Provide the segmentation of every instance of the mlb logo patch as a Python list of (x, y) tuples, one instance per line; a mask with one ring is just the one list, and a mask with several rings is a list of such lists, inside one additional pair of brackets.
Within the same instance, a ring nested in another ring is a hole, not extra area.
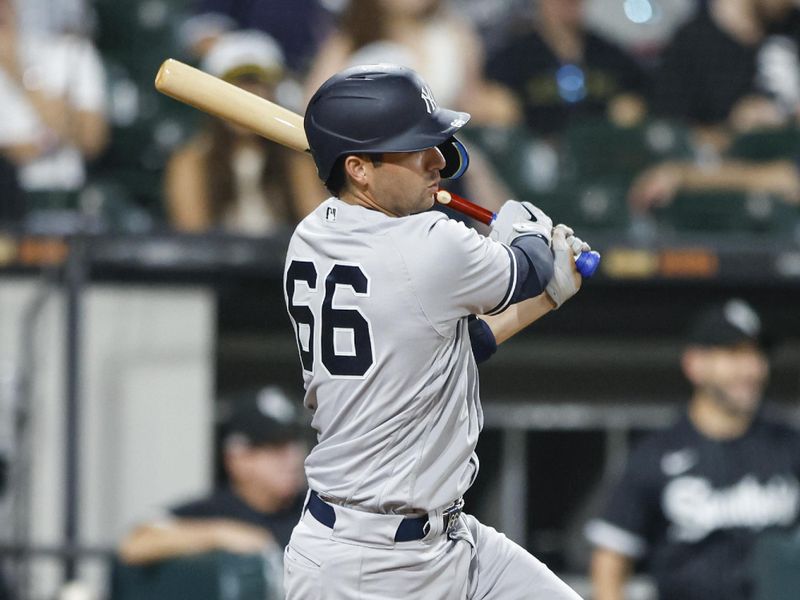
[(330, 206), (332, 207), (327, 207), (325, 217), (326, 221), (330, 222), (334, 222), (336, 221), (337, 213), (337, 209), (338, 208)]

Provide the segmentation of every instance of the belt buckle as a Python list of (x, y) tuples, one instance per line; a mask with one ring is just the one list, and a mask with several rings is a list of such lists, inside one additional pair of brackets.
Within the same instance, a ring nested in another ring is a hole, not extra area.
[(451, 506), (444, 510), (442, 514), (444, 519), (444, 533), (449, 534), (457, 523), (460, 515), (461, 515), (464, 504), (463, 498), (459, 498)]

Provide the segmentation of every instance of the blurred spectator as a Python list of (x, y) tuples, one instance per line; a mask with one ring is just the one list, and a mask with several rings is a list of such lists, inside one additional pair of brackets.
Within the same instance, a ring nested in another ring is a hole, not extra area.
[(89, 35), (94, 24), (94, 15), (89, 6), (91, 0), (16, 0), (19, 13), (19, 22), (22, 30), (30, 32), (43, 32), (58, 33), (67, 32), (85, 35)]
[(166, 516), (138, 526), (120, 544), (119, 553), (122, 560), (129, 564), (142, 564), (216, 550), (247, 554), (271, 550), (278, 555), (288, 542), (292, 530), (298, 519), (304, 499), (305, 486), (303, 463), (307, 450), (305, 439), (307, 428), (301, 423), (299, 407), (287, 398), (278, 387), (266, 387), (235, 407), (224, 428), (224, 467), (229, 483), (206, 497), (170, 508)]
[(625, 126), (637, 123), (644, 117), (646, 110), (643, 98), (646, 91), (646, 79), (643, 70), (620, 48), (586, 29), (584, 22), (584, 0), (538, 0), (533, 20), (525, 23), (517, 34), (492, 56), (487, 67), (488, 76), (503, 83), (515, 92), (523, 104), (526, 122), (531, 130), (542, 135), (556, 134), (564, 129), (573, 119), (587, 117), (608, 117), (614, 124)]
[[(305, 83), (309, 96), (330, 76), (348, 66), (384, 62), (407, 66), (420, 73), (430, 86), (438, 103), (471, 113), (474, 124), (506, 127), (517, 123), (521, 117), (518, 105), (512, 95), (502, 87), (485, 80), (482, 72), (483, 52), (481, 41), (469, 22), (463, 19), (443, 0), (350, 0), (341, 16), (340, 25), (322, 45)], [(488, 162), (477, 148), (470, 147), (470, 167), (462, 181), (466, 194), (490, 208), (497, 209), (511, 194), (496, 178)], [(315, 195), (319, 201), (328, 196), (309, 173), (307, 195)]]
[(717, 150), (724, 149), (728, 141), (724, 128), (740, 132), (758, 128), (784, 125), (787, 119), (786, 112), (770, 90), (760, 86), (765, 76), (759, 74), (759, 53), (770, 34), (779, 32), (796, 37), (800, 32), (793, 0), (711, 0), (707, 11), (701, 11), (678, 31), (666, 50), (654, 83), (653, 110), (658, 115), (686, 119), (697, 128), (703, 142), (708, 142)]
[(622, 2), (618, 0), (590, 0), (586, 6), (585, 22), (588, 28), (619, 44), (633, 54), (641, 63), (649, 65), (656, 59), (677, 29), (698, 10), (705, 10), (705, 0), (630, 0)]
[(320, 42), (327, 33), (331, 25), (332, 17), (325, 4), (332, 4), (329, 0), (202, 0), (197, 0), (193, 17), (189, 18), (182, 28), (185, 39), (196, 55), (203, 56), (220, 34), (237, 29), (259, 30), (273, 37), (282, 48), (289, 68), (296, 73), (304, 73)]
[(629, 190), (628, 201), (633, 212), (642, 213), (656, 207), (668, 206), (679, 192), (703, 192), (724, 191), (758, 193), (772, 195), (790, 204), (800, 205), (800, 173), (796, 160), (788, 159), (760, 162), (737, 160), (726, 160), (710, 165), (699, 165), (691, 162), (671, 161), (659, 164), (646, 170), (637, 177)]
[[(203, 130), (175, 152), (168, 162), (165, 174), (165, 195), (171, 224), (179, 230), (195, 232), (217, 229), (252, 235), (267, 234), (282, 226), (292, 225), (307, 212), (299, 203), (305, 198), (296, 191), (296, 163), (306, 159), (237, 125), (215, 118), (209, 120)], [(275, 88), (285, 74), (282, 52), (272, 38), (258, 31), (237, 31), (223, 34), (205, 56), (201, 69), (260, 96), (272, 100)]]
[(735, 299), (701, 312), (694, 321), (681, 360), (682, 370), (694, 389), (686, 413), (675, 425), (644, 440), (631, 453), (625, 472), (613, 491), (602, 517), (587, 524), (586, 534), (595, 547), (591, 570), (595, 600), (622, 600), (624, 587), (637, 559), (646, 558), (661, 600), (753, 600), (751, 554), (759, 533), (769, 528), (793, 526), (800, 515), (800, 432), (762, 416), (762, 396), (770, 368), (759, 317), (747, 303)]
[(454, 10), (463, 15), (469, 20), (480, 35), (487, 52), (491, 54), (494, 49), (504, 42), (510, 29), (519, 18), (520, 12), (525, 10), (525, 6), (530, 0), (496, 0), (489, 2), (482, 0), (449, 0)]
[(519, 119), (518, 105), (505, 90), (486, 81), (483, 76), (483, 50), (481, 41), (469, 22), (463, 19), (443, 0), (349, 0), (341, 18), (339, 29), (329, 36), (319, 51), (306, 82), (306, 90), (315, 91), (328, 77), (351, 64), (371, 62), (395, 62), (411, 68), (418, 72), (429, 82), (438, 102), (470, 113), (474, 124), (510, 125)]
[(88, 39), (73, 34), (29, 33), (19, 28), (13, 0), (0, 0), (0, 103), (5, 111), (0, 126), (0, 149), (19, 166), (19, 182), (24, 191), (76, 191), (85, 183), (85, 161), (95, 157), (104, 149), (108, 136), (108, 127), (105, 116), (106, 89), (103, 67), (96, 49)]

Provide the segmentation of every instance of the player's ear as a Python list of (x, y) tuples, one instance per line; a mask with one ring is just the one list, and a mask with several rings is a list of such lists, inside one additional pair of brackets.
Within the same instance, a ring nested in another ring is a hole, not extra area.
[(344, 171), (347, 176), (357, 187), (361, 188), (366, 187), (368, 176), (367, 160), (363, 157), (356, 155), (350, 155), (345, 158), (344, 165)]

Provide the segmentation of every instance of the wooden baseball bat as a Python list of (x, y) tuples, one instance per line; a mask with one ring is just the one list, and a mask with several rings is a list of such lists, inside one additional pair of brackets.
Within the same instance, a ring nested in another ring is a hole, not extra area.
[[(303, 126), (303, 117), (283, 107), (175, 59), (167, 59), (160, 67), (155, 80), (155, 88), (164, 94), (207, 113), (224, 119), (250, 130), (267, 139), (301, 152), (309, 152), (309, 147)], [(451, 207), (471, 217), (488, 223), (485, 215), (492, 213), (461, 197), (450, 202)]]
[[(267, 139), (301, 152), (309, 152), (309, 147), (303, 125), (303, 117), (283, 107), (191, 66), (174, 59), (167, 59), (162, 64), (156, 76), (155, 86), (158, 91), (179, 101), (248, 129)], [(494, 217), (493, 213), (455, 194), (439, 192), (435, 196), (436, 200), (453, 208), (474, 219), (490, 224)], [(599, 255), (594, 251), (591, 263), (583, 274), (586, 278), (593, 273), (599, 262)]]
[(202, 111), (229, 121), (252, 131), (270, 140), (298, 151), (308, 151), (309, 147), (303, 127), (303, 117), (287, 109), (216, 77), (174, 59), (167, 59), (161, 66), (156, 76), (155, 86), (158, 91), (177, 100), (192, 106)]

